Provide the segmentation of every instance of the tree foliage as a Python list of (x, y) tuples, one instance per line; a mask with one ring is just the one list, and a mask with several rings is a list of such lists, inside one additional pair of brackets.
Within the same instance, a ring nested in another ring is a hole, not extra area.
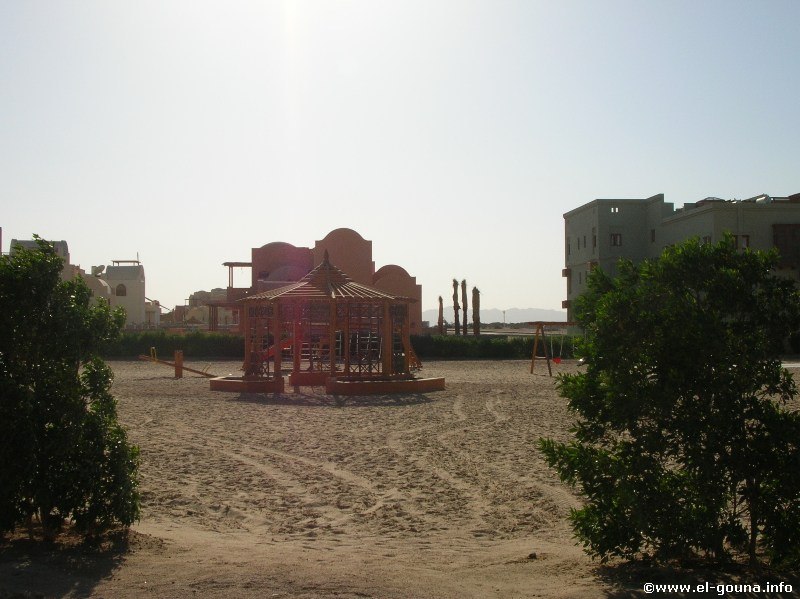
[(578, 417), (572, 442), (560, 443), (545, 438), (538, 443), (549, 465), (586, 497), (585, 507), (571, 512), (574, 531), (589, 553), (606, 560), (609, 556), (673, 558), (701, 553), (725, 560), (734, 552), (745, 552), (753, 563), (760, 553), (776, 564), (799, 564), (800, 548), (800, 416), (785, 406), (798, 393), (791, 375), (781, 366), (780, 353), (788, 332), (798, 329), (800, 302), (793, 282), (772, 274), (777, 254), (737, 250), (730, 235), (716, 245), (702, 245), (695, 240), (666, 250), (660, 258), (637, 266), (621, 260), (615, 279), (596, 268), (590, 276), (588, 289), (576, 303), (576, 315), (586, 334), (580, 350), (587, 361), (585, 372), (560, 376), (558, 388)]
[(117, 420), (115, 400), (109, 391), (113, 374), (97, 355), (100, 347), (118, 336), (125, 319), (123, 310), (112, 311), (105, 301), (92, 306), (90, 290), (81, 279), (60, 281), (62, 262), (49, 244), (40, 240), (36, 252), (16, 247), (13, 255), (0, 257), (0, 481), (0, 533), (10, 531), (17, 525), (39, 518), (45, 538), (53, 538), (65, 520), (71, 518), (79, 528), (93, 535), (116, 521), (129, 526), (139, 515), (137, 480), (138, 449), (130, 444)]

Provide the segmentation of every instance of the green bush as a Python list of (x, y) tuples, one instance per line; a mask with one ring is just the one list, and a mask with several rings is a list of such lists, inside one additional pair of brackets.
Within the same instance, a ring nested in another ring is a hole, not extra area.
[(800, 297), (793, 281), (772, 274), (778, 254), (737, 250), (731, 235), (715, 246), (694, 241), (666, 249), (660, 258), (637, 265), (620, 260), (616, 279), (595, 268), (589, 278), (589, 288), (576, 302), (576, 316), (586, 333), (581, 349), (589, 360), (581, 373), (560, 375), (559, 388), (577, 419), (568, 444), (542, 438), (539, 445), (549, 466), (586, 498), (584, 506), (571, 512), (574, 531), (589, 553), (604, 560), (611, 556), (635, 558), (647, 555), (663, 560), (706, 554), (724, 560), (745, 552), (753, 565), (763, 555), (776, 567), (800, 567), (800, 414), (786, 404), (799, 392), (791, 374), (781, 366), (779, 342), (800, 325)]
[[(425, 359), (531, 359), (534, 342), (533, 336), (494, 336), (490, 335), (470, 336), (452, 336), (434, 335), (430, 336), (412, 336), (411, 341), (415, 351), (420, 358)], [(567, 337), (563, 338), (563, 344), (560, 336), (553, 336), (553, 357), (561, 357), (566, 359), (574, 357), (573, 349), (575, 338)], [(544, 357), (543, 343), (540, 338), (537, 355)], [(550, 347), (550, 337), (548, 337), (548, 352)]]
[(18, 248), (13, 255), (0, 257), (0, 534), (36, 518), (41, 524), (44, 538), (51, 541), (70, 517), (80, 529), (94, 535), (116, 522), (128, 526), (139, 517), (139, 495), (137, 490), (138, 450), (127, 442), (126, 434), (117, 422), (116, 403), (109, 391), (113, 375), (98, 357), (99, 346), (110, 343), (118, 336), (126, 315), (120, 308), (112, 312), (106, 301), (91, 305), (91, 292), (82, 280), (60, 281), (62, 262), (50, 245), (40, 241), (37, 252)]
[(134, 332), (124, 332), (120, 338), (105, 345), (102, 350), (102, 355), (107, 358), (134, 358), (140, 355), (148, 355), (151, 347), (156, 349), (157, 355), (163, 359), (172, 359), (175, 350), (183, 350), (186, 358), (242, 358), (244, 353), (244, 343), (242, 337), (223, 333), (196, 331), (183, 334), (168, 333), (164, 331), (148, 331)]

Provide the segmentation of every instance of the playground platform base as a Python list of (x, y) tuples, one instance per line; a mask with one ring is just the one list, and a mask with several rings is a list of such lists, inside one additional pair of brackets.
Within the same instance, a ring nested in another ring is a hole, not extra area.
[(327, 372), (294, 372), (289, 374), (289, 384), (292, 386), (325, 386), (327, 380), (331, 375)]
[(445, 389), (445, 378), (384, 379), (357, 379), (329, 378), (326, 382), (326, 392), (335, 395), (376, 395), (396, 393), (426, 393)]
[[(318, 376), (310, 377), (301, 376), (290, 380), (290, 384), (294, 386), (324, 386), (327, 394), (338, 395), (379, 395), (397, 393), (426, 393), (445, 389), (445, 378), (379, 379), (352, 379), (328, 377), (323, 379)], [(285, 389), (283, 376), (272, 379), (245, 379), (241, 377), (228, 376), (209, 379), (211, 391), (247, 393), (283, 393)]]
[(227, 376), (225, 377), (216, 377), (210, 379), (210, 390), (217, 391), (247, 393), (280, 393), (284, 392), (284, 379), (282, 376), (271, 379), (245, 379), (241, 377)]

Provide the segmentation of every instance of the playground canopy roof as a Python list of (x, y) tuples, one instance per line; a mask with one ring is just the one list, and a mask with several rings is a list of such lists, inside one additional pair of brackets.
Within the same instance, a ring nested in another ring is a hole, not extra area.
[(323, 262), (313, 269), (299, 281), (286, 286), (252, 295), (238, 301), (244, 302), (265, 301), (269, 302), (284, 299), (321, 300), (352, 299), (356, 300), (408, 302), (415, 301), (411, 298), (396, 296), (369, 286), (354, 282), (351, 278), (338, 268), (330, 264), (326, 250)]

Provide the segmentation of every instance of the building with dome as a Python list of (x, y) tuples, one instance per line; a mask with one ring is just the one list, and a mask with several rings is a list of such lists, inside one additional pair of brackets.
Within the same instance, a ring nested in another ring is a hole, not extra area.
[[(251, 249), (251, 260), (247, 262), (224, 262), (229, 269), (229, 277), (226, 300), (209, 302), (210, 314), (209, 329), (217, 330), (219, 323), (218, 311), (223, 308), (239, 311), (241, 306), (238, 302), (244, 298), (283, 287), (299, 281), (324, 261), (325, 256), (355, 283), (368, 286), (392, 295), (409, 299), (409, 334), (417, 334), (421, 332), (422, 315), (421, 310), (422, 288), (404, 268), (396, 264), (384, 265), (377, 269), (372, 254), (372, 241), (364, 239), (358, 232), (348, 228), (339, 228), (330, 232), (311, 247), (303, 247), (280, 241), (270, 242), (260, 247)], [(251, 272), (251, 286), (246, 288), (233, 287), (233, 268), (249, 268)]]
[[(111, 307), (123, 307), (126, 312), (126, 328), (150, 328), (159, 326), (160, 316), (160, 306), (158, 302), (148, 300), (145, 296), (145, 278), (144, 269), (139, 260), (114, 260), (110, 266), (93, 266), (89, 274), (78, 265), (71, 264), (68, 243), (64, 240), (48, 241), (53, 247), (57, 255), (63, 260), (64, 264), (60, 278), (65, 281), (80, 277), (91, 290), (94, 303), (100, 299), (110, 302)], [(17, 247), (33, 250), (39, 249), (36, 240), (22, 240), (12, 239), (10, 249), (12, 254)]]
[[(95, 302), (99, 299), (104, 299), (110, 301), (112, 294), (110, 287), (105, 281), (95, 275), (95, 269), (93, 268), (92, 273), (88, 274), (80, 266), (71, 264), (68, 243), (64, 240), (58, 241), (47, 241), (53, 248), (55, 252), (63, 261), (63, 268), (60, 276), (62, 281), (67, 281), (79, 277), (84, 281), (91, 291), (92, 295), (92, 301)], [(16, 248), (20, 247), (30, 250), (38, 250), (39, 246), (36, 240), (23, 240), (11, 239), (10, 250), (13, 255)]]

